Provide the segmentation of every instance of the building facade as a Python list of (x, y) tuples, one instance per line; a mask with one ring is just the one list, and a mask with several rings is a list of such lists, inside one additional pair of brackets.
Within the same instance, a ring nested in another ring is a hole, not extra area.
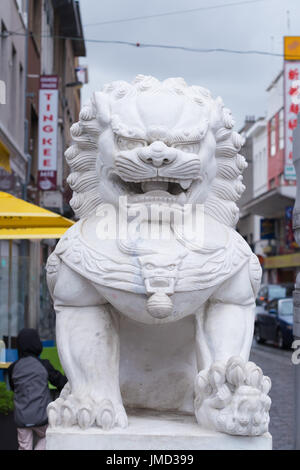
[(248, 205), (258, 196), (267, 190), (267, 131), (266, 120), (262, 117), (251, 121), (242, 133), (245, 143), (241, 152), (245, 157), (248, 163), (248, 167), (245, 171), (244, 183), (248, 187), (240, 201), (240, 220), (238, 226), (239, 230), (256, 254), (262, 256), (265, 243), (261, 238), (261, 234), (260, 225), (261, 217), (248, 209)]
[[(23, 198), (27, 175), (28, 161), (24, 145), (25, 135), (25, 128), (24, 123), (26, 112), (25, 106), (26, 102), (26, 64), (25, 35), (28, 23), (28, 18), (25, 1), (18, 1), (5, 0), (1, 1), (0, 16), (0, 81), (2, 93), (0, 99), (0, 191), (8, 192), (17, 197)], [(8, 296), (9, 256), (9, 242), (3, 239), (0, 244), (0, 338), (7, 336), (9, 321), (11, 325), (11, 331), (16, 332), (18, 328), (24, 324), (26, 296), (25, 292), (27, 277), (24, 270), (24, 258), (23, 254), (24, 242), (13, 242), (12, 249), (11, 281), (12, 289), (10, 301), (11, 308), (8, 312), (9, 301)], [(12, 35), (11, 31), (18, 31), (19, 35)]]
[[(27, 18), (25, 8), (25, 3), (21, 1), (17, 2), (8, 0), (1, 1), (0, 18), (0, 80), (2, 93), (2, 97), (0, 107), (0, 191), (7, 191), (11, 192), (17, 196), (22, 198), (22, 188), (26, 180), (27, 159), (24, 149), (24, 128), (25, 106), (25, 68), (26, 57), (24, 45), (24, 37), (27, 25)], [(19, 31), (21, 35), (13, 36), (9, 33), (12, 31)]]
[[(248, 231), (252, 231), (254, 240), (253, 247), (256, 254), (260, 255), (264, 270), (264, 282), (275, 283), (281, 283), (294, 282), (298, 271), (300, 253), (299, 248), (294, 239), (292, 228), (292, 209), (294, 205), (296, 194), (296, 183), (294, 179), (289, 179), (285, 174), (285, 123), (284, 100), (284, 75), (282, 70), (275, 78), (267, 89), (267, 116), (256, 121), (248, 131), (246, 138), (252, 140), (252, 166), (253, 178), (252, 197), (246, 201), (240, 206), (242, 214), (247, 214), (249, 218), (253, 217)], [(246, 229), (241, 225), (241, 234)]]
[[(28, 196), (29, 200), (42, 206), (68, 216), (73, 215), (68, 205), (70, 193), (66, 184), (66, 179), (68, 172), (64, 157), (64, 152), (71, 143), (70, 127), (78, 118), (80, 107), (80, 89), (82, 85), (77, 79), (76, 71), (79, 57), (85, 56), (86, 52), (82, 28), (79, 3), (73, 0), (29, 0), (32, 10), (32, 15), (41, 19), (35, 21), (38, 31), (31, 36), (29, 42), (29, 54), (32, 58), (29, 68), (27, 110), (27, 117), (29, 124), (28, 146), (31, 157), (30, 180), (28, 187)], [(39, 160), (38, 130), (39, 114), (39, 92), (40, 80), (41, 76), (58, 76), (58, 106), (56, 172), (55, 185), (49, 190), (40, 188), (38, 184)], [(37, 36), (40, 40), (36, 41)]]
[[(0, 191), (5, 191), (68, 217), (74, 216), (68, 205), (70, 194), (66, 181), (68, 171), (64, 157), (64, 151), (71, 144), (70, 127), (77, 120), (80, 109), (80, 91), (82, 84), (78, 81), (76, 71), (80, 57), (86, 55), (81, 20), (79, 2), (74, 0), (1, 0), (0, 19), (1, 32), (0, 41)], [(14, 241), (12, 248), (12, 274), (8, 272), (9, 242), (4, 240), (0, 242), (0, 338), (8, 335), (8, 318), (10, 318), (10, 332), (14, 337), (23, 326), (38, 328), (43, 339), (53, 339), (55, 317), (45, 278), (45, 263), (55, 244), (55, 240), (29, 241)], [(56, 166), (56, 180), (52, 190), (42, 190), (39, 185), (39, 159), (40, 85), (42, 77), (57, 77), (58, 95), (57, 120), (50, 122), (57, 131)], [(12, 281), (12, 297), (8, 303), (8, 275)], [(3, 101), (3, 85), (5, 89), (5, 105)], [(9, 303), (12, 311), (7, 312)]]

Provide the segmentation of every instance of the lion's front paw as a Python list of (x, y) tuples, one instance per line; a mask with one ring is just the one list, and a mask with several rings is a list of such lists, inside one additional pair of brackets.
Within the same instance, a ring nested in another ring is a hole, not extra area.
[(86, 429), (93, 426), (97, 426), (107, 430), (115, 426), (118, 426), (124, 428), (128, 426), (128, 421), (126, 413), (122, 403), (113, 403), (113, 401), (109, 399), (94, 399), (87, 395), (80, 398), (73, 395), (70, 390), (65, 390), (58, 399), (48, 405), (48, 418), (50, 427), (63, 426), (67, 427), (79, 424), (81, 428)]
[(261, 369), (252, 362), (245, 362), (241, 357), (232, 357), (226, 364), (219, 362), (214, 363), (208, 371), (204, 371), (199, 373), (196, 379), (195, 386), (195, 411), (197, 420), (200, 425), (230, 434), (239, 435), (257, 436), (267, 432), (269, 421), (269, 411), (271, 404), (271, 398), (267, 395), (271, 387), (271, 382), (269, 378), (263, 375)]

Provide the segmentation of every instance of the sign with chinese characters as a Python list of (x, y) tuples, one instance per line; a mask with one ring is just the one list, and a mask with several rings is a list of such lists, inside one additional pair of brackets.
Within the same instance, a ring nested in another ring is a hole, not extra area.
[(300, 38), (298, 35), (297, 37), (293, 36), (287, 36), (285, 37), (284, 38), (284, 59), (286, 60), (290, 60), (299, 61), (300, 59)]
[(58, 76), (41, 76), (40, 79), (39, 104), (39, 148), (38, 171), (38, 188), (45, 191), (56, 190), (57, 162), (57, 140), (58, 118)]
[(285, 61), (284, 68), (284, 80), (285, 120), (285, 157), (284, 176), (286, 180), (296, 180), (296, 175), (293, 163), (293, 132), (297, 125), (297, 119), (300, 109), (300, 101), (299, 97), (300, 85), (300, 61), (292, 62)]

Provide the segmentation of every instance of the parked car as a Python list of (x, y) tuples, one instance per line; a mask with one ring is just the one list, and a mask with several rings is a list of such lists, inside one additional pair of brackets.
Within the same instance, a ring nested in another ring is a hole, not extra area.
[(263, 343), (267, 341), (271, 341), (278, 347), (283, 349), (286, 348), (290, 348), (293, 341), (293, 298), (283, 298), (281, 299), (272, 299), (266, 307), (264, 313), (258, 313), (256, 318), (254, 335), (257, 343)]
[(256, 300), (256, 315), (260, 313), (264, 313), (267, 305), (274, 299), (278, 299), (282, 298), (291, 297), (294, 289), (295, 288), (293, 283), (287, 283), (285, 284), (262, 284), (259, 290)]

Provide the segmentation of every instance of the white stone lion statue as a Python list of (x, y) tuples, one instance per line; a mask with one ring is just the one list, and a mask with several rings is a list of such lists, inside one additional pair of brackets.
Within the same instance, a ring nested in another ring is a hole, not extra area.
[(71, 172), (67, 180), (74, 193), (70, 203), (79, 220), (64, 235), (49, 258), (47, 265), (48, 283), (56, 311), (57, 344), (62, 365), (68, 378), (68, 383), (58, 399), (48, 406), (49, 422), (53, 427), (79, 425), (82, 429), (97, 426), (106, 430), (115, 426), (128, 427), (127, 409), (136, 408), (194, 414), (200, 426), (229, 434), (256, 436), (268, 431), (271, 383), (258, 366), (248, 361), (253, 336), (255, 301), (261, 278), (261, 268), (257, 258), (235, 228), (238, 218), (236, 202), (244, 190), (241, 174), (247, 165), (244, 157), (238, 153), (243, 143), (242, 137), (232, 130), (234, 123), (230, 112), (219, 98), (213, 99), (209, 91), (199, 86), (188, 86), (182, 78), (171, 78), (161, 82), (152, 77), (138, 75), (132, 83), (117, 81), (104, 86), (80, 112), (80, 121), (70, 128), (74, 144), (65, 153)]

